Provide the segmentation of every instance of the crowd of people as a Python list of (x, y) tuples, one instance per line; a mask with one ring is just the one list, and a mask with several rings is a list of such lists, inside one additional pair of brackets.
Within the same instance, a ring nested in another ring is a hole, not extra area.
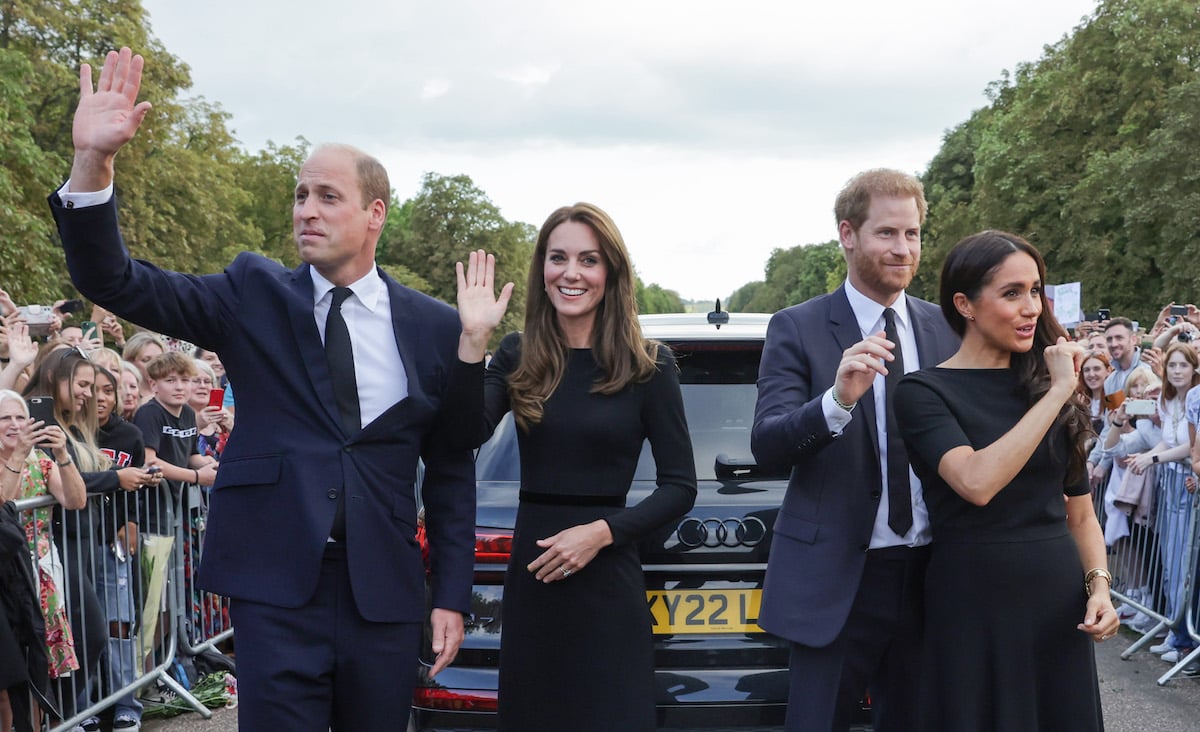
[[(53, 316), (47, 341), (38, 347), (12, 301), (0, 291), (0, 499), (52, 495), (57, 505), (20, 515), (0, 510), (0, 528), (20, 532), (1, 546), (0, 582), (21, 582), (10, 560), (21, 552), (38, 593), (20, 608), (4, 602), (0, 646), (0, 693), (0, 729), (29, 728), (31, 698), (67, 714), (129, 684), (158, 615), (159, 599), (127, 564), (153, 538), (174, 532), (168, 508), (181, 506), (185, 562), (197, 556), (188, 507), (210, 502), (200, 585), (233, 600), (231, 619), (199, 607), (193, 623), (238, 625), (239, 723), (243, 730), (395, 729), (394, 700), (412, 695), (418, 646), (425, 632), (434, 656), (429, 679), (455, 660), (470, 604), (475, 518), (474, 449), (510, 411), (518, 428), (522, 481), (513, 550), (505, 581), (505, 630), (500, 647), (499, 727), (503, 730), (653, 730), (653, 649), (636, 540), (690, 511), (698, 488), (671, 350), (641, 337), (630, 257), (614, 221), (586, 202), (556, 209), (541, 228), (530, 264), (524, 331), (504, 337), (489, 364), (487, 348), (514, 288), (494, 283), (495, 257), (474, 251), (458, 269), (458, 310), (397, 284), (374, 264), (390, 196), (387, 174), (377, 159), (345, 144), (316, 147), (298, 173), (292, 215), (300, 268), (244, 253), (220, 273), (194, 277), (130, 259), (117, 224), (114, 159), (150, 110), (138, 97), (143, 60), (126, 49), (107, 56), (97, 87), (83, 65), (71, 178), (49, 198), (74, 283), (97, 307), (88, 322)], [(1029, 242), (1009, 232), (985, 231), (958, 242), (942, 263), (938, 304), (905, 294), (919, 265), (926, 204), (921, 181), (903, 172), (871, 169), (849, 180), (834, 207), (848, 277), (837, 290), (773, 315), (763, 351), (751, 445), (759, 464), (791, 469), (774, 532), (758, 622), (789, 645), (787, 730), (846, 730), (853, 705), (869, 692), (876, 730), (1099, 730), (1104, 726), (1092, 644), (1114, 638), (1122, 620), (1149, 633), (1185, 605), (1200, 396), (1196, 337), (1200, 310), (1170, 303), (1146, 333), (1125, 317), (1086, 321), (1071, 338), (1049, 309), (1044, 258)], [(658, 488), (635, 507), (624, 505), (634, 465), (645, 440), (655, 453)], [(1187, 628), (1177, 622), (1157, 651), (1178, 662), (1193, 649)], [(130, 694), (114, 706), (113, 729), (139, 729), (142, 705)], [(418, 459), (423, 466), (424, 546), (416, 544)], [(1130, 602), (1115, 609), (1109, 556)], [(236, 377), (242, 406), (235, 408), (224, 367)], [(1148, 541), (1158, 552), (1119, 551)], [(128, 336), (115, 314), (140, 327)]]
[[(1198, 576), (1187, 582), (1187, 573), (1200, 567), (1188, 534), (1195, 488), (1193, 461), (1200, 457), (1196, 436), (1200, 416), (1200, 362), (1195, 342), (1200, 330), (1200, 311), (1193, 304), (1181, 305), (1172, 302), (1165, 305), (1149, 328), (1121, 316), (1081, 323), (1076, 329), (1076, 339), (1088, 345), (1078, 390), (1081, 405), (1090, 412), (1096, 436), (1088, 454), (1088, 476), (1105, 520), (1105, 537), (1125, 596), (1131, 600), (1118, 613), (1125, 624), (1143, 634), (1156, 631), (1166, 635), (1149, 650), (1173, 665), (1188, 657), (1197, 645), (1187, 631), (1183, 614), (1185, 586), (1195, 587)], [(1180, 669), (1184, 675), (1200, 676), (1200, 662), (1192, 662)], [(1142, 608), (1169, 619), (1167, 629)]]
[[(35, 563), (37, 595), (26, 606), (40, 611), (24, 620), (44, 635), (44, 643), (32, 642), (34, 636), (9, 633), (19, 622), (8, 614), (0, 627), (0, 653), (5, 671), (0, 690), (28, 683), (55, 713), (66, 717), (93, 704), (95, 699), (128, 686), (146, 662), (134, 639), (145, 612), (158, 613), (145, 604), (144, 576), (136, 560), (145, 540), (157, 534), (172, 534), (164, 503), (183, 499), (183, 487), (210, 485), (224, 443), (233, 426), (233, 408), (211, 404), (212, 391), (220, 388), (212, 362), (172, 349), (156, 334), (138, 330), (127, 340), (114, 316), (96, 311), (86, 330), (69, 313), (54, 312), (44, 342), (34, 342), (23, 316), (6, 292), (0, 291), (0, 452), (5, 461), (0, 483), (0, 501), (51, 495), (57, 504), (22, 513), (17, 517)], [(37, 715), (29, 706), (29, 695), (0, 693), (0, 730), (25, 729)], [(139, 729), (143, 705), (130, 692), (116, 701), (111, 725), (114, 730)], [(19, 607), (20, 586), (9, 586), (7, 608)], [(100, 730), (100, 720), (92, 716), (77, 726), (85, 732)], [(179, 504), (200, 508), (204, 499), (197, 493)]]

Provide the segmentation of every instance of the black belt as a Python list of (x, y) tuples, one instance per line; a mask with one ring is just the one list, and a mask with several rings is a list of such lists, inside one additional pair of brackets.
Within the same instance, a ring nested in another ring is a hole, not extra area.
[(521, 490), (519, 494), (519, 499), (524, 502), (545, 505), (574, 506), (600, 506), (621, 508), (625, 506), (625, 496), (570, 494), (559, 494), (543, 493)]

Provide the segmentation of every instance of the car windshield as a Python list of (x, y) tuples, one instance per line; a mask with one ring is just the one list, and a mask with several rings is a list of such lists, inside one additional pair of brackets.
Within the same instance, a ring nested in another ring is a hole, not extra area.
[[(733, 471), (736, 466), (754, 463), (750, 448), (750, 434), (756, 397), (756, 382), (762, 345), (761, 341), (716, 341), (706, 342), (669, 343), (676, 355), (680, 371), (681, 390), (694, 451), (697, 478), (703, 481), (734, 477)], [(518, 481), (520, 476), (516, 430), (510, 414), (505, 417), (491, 438), (480, 450), (476, 464), (477, 478), (484, 481)], [(635, 474), (635, 480), (654, 481), (656, 474), (653, 457), (646, 441)]]

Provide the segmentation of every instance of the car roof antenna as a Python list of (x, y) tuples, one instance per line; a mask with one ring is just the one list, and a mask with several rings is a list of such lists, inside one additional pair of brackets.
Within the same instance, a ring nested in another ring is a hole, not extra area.
[(707, 319), (708, 323), (713, 325), (719, 330), (722, 325), (729, 323), (729, 313), (721, 310), (721, 302), (719, 298), (715, 301), (715, 310), (707, 314)]

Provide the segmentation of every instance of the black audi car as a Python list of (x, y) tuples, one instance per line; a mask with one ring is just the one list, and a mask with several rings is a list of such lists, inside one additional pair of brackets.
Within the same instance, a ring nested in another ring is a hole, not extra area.
[[(758, 368), (769, 315), (716, 313), (641, 316), (644, 335), (668, 344), (676, 354), (687, 418), (694, 449), (699, 490), (693, 511), (639, 544), (654, 632), (658, 723), (660, 729), (779, 730), (787, 706), (787, 643), (759, 629), (757, 619), (773, 524), (786, 487), (787, 475), (767, 473), (756, 465), (749, 448)], [(411, 731), (418, 732), (495, 728), (497, 669), (503, 626), (503, 582), (517, 509), (520, 473), (515, 427), (509, 414), (478, 453), (477, 464), (478, 496), (475, 579), (465, 641), (454, 663), (431, 682), (424, 673), (414, 696)], [(631, 506), (655, 489), (655, 466), (648, 445), (644, 448), (627, 500)], [(432, 663), (427, 643), (424, 664)]]

